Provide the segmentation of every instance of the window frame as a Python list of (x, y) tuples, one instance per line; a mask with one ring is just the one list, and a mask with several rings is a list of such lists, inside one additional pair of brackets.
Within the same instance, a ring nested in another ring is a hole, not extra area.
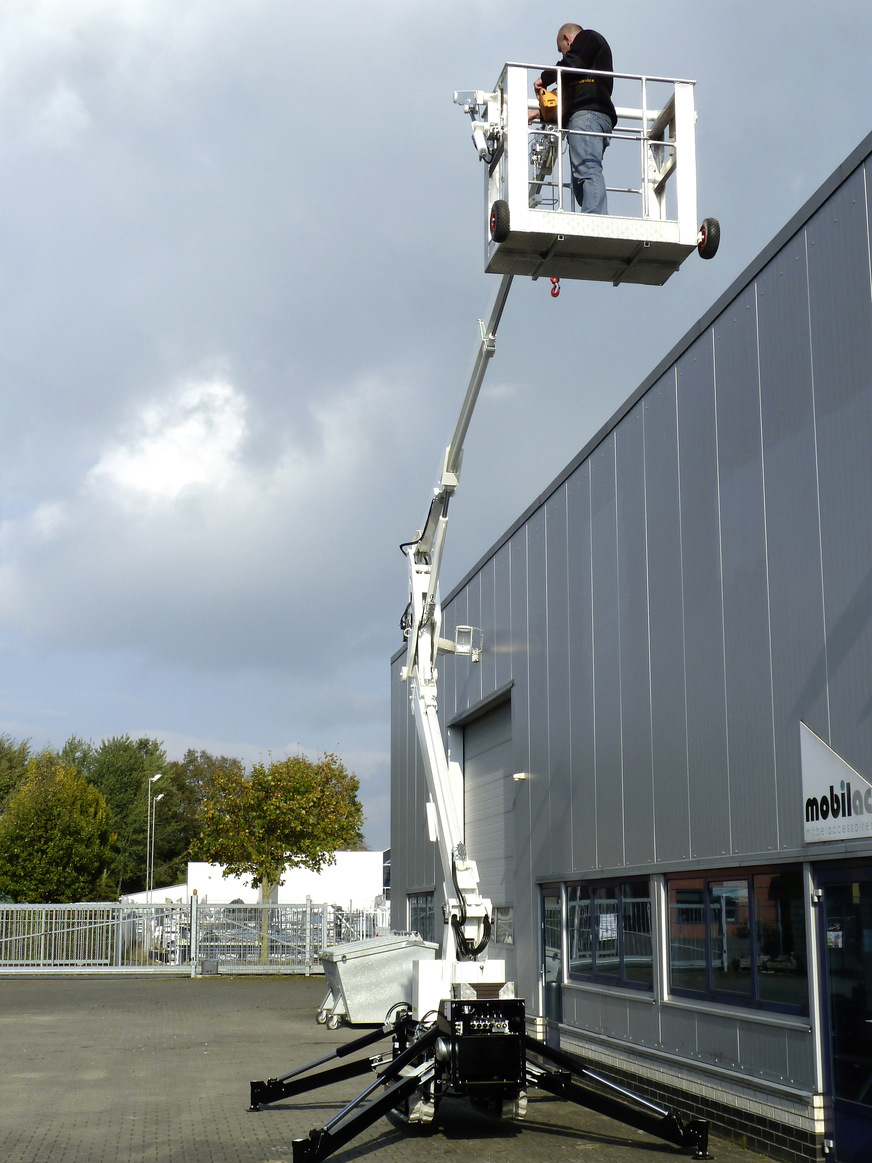
[[(801, 865), (790, 864), (762, 867), (688, 871), (666, 875), (666, 912), (665, 939), (667, 959), (667, 996), (716, 1002), (739, 1008), (809, 1016), (808, 990), (801, 1004), (766, 997), (761, 987), (761, 966), (766, 963), (765, 936), (758, 913), (758, 894), (765, 878), (795, 874), (802, 886)], [(730, 990), (718, 984), (715, 974), (716, 942), (713, 938), (718, 908), (724, 920), (748, 930), (737, 935), (747, 941), (747, 951), (742, 960), (748, 960), (747, 990)], [(681, 942), (677, 926), (686, 927), (695, 923), (701, 928), (704, 947), (705, 988), (675, 984), (674, 950)], [(803, 906), (802, 957), (807, 955), (808, 935), (801, 888), (797, 903)], [(744, 887), (744, 897), (731, 893), (730, 888), (741, 883)], [(689, 894), (701, 892), (703, 896), (697, 905), (689, 900)], [(744, 905), (747, 918), (742, 922), (740, 913)], [(690, 915), (695, 908), (700, 913), (696, 919)]]
[[(432, 943), (438, 943), (436, 933), (435, 892), (432, 890), (407, 894), (406, 903), (408, 928), (410, 932), (417, 932), (426, 941)], [(423, 926), (418, 923), (422, 914), (429, 919), (429, 932), (427, 924)]]
[[(655, 930), (654, 919), (655, 899), (650, 878), (624, 877), (600, 881), (566, 882), (565, 887), (565, 923), (568, 950), (565, 980), (572, 982), (605, 985), (653, 994), (655, 987)], [(641, 981), (629, 976), (627, 954), (626, 904), (647, 902), (647, 933), (650, 943), (650, 961), (646, 963), (648, 967), (648, 980)], [(578, 947), (577, 938), (587, 934), (590, 970), (578, 968), (579, 958), (573, 954)], [(587, 930), (580, 930), (575, 919), (579, 912), (588, 914)]]

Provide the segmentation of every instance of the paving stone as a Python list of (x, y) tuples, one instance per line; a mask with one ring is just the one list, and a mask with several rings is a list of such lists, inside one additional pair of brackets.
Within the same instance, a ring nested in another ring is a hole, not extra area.
[[(322, 977), (67, 977), (0, 977), (0, 1158), (6, 1163), (292, 1163), (292, 1142), (328, 1120), (371, 1079), (369, 1075), (253, 1113), (248, 1112), (249, 1081), (282, 1075), (333, 1050), (365, 1031), (347, 1028), (331, 1032), (313, 1020), (326, 988)], [(463, 1100), (445, 1100), (434, 1132), (413, 1133), (382, 1119), (331, 1157), (339, 1163), (365, 1158), (376, 1163), (557, 1163), (561, 1160), (588, 1160), (592, 1163), (653, 1163), (682, 1155), (667, 1144), (587, 1110), (532, 1091), (525, 1122), (514, 1125), (492, 1120)], [(720, 1163), (759, 1163), (763, 1156), (714, 1138), (709, 1152)]]

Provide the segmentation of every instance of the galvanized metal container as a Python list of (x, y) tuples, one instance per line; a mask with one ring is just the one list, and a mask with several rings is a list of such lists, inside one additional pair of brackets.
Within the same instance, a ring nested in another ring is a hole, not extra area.
[(335, 1029), (343, 1016), (351, 1024), (382, 1024), (393, 1006), (400, 1002), (411, 1005), (413, 965), (416, 960), (435, 960), (437, 945), (423, 940), (417, 932), (370, 938), (325, 948), (321, 953), (321, 960), (329, 988), (329, 992), (317, 1014), (317, 1020)]

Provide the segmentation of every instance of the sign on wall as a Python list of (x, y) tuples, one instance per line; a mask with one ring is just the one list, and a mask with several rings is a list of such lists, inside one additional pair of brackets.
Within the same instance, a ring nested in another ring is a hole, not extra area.
[(807, 843), (872, 836), (872, 785), (801, 721), (800, 726), (804, 824), (804, 838)]

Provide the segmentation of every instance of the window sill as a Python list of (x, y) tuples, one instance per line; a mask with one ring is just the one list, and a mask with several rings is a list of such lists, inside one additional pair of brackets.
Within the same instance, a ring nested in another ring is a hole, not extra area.
[(805, 1015), (713, 1001), (674, 996), (662, 1000), (663, 1008), (689, 1011), (697, 1013), (714, 1014), (755, 1024), (782, 1027), (786, 1025), (811, 1033), (810, 1018)]

